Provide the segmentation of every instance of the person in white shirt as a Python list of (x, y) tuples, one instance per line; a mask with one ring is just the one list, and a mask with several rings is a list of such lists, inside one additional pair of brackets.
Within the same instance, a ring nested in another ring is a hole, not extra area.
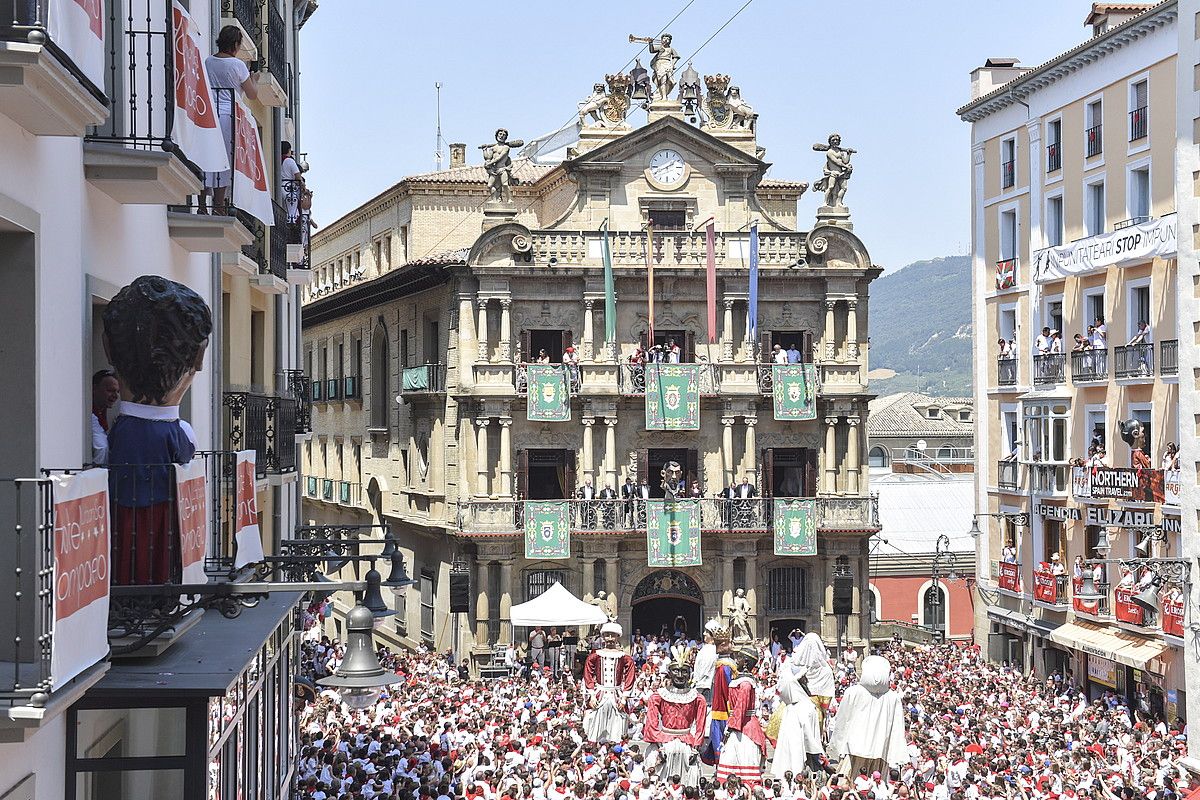
[[(236, 102), (243, 94), (252, 99), (257, 99), (257, 91), (249, 69), (237, 54), (242, 46), (243, 32), (237, 25), (225, 25), (217, 36), (217, 53), (205, 59), (205, 69), (215, 97), (217, 113), (227, 151), (232, 164), (234, 149), (233, 144), (234, 118)], [(232, 182), (232, 169), (219, 172), (205, 173), (205, 190), (200, 199), (199, 207), (200, 213), (207, 213), (206, 196), (211, 191), (213, 198), (213, 213), (229, 214), (226, 204), (227, 194)]]
[(1056, 329), (1051, 331), (1050, 348), (1050, 353), (1062, 353), (1062, 341), (1060, 332)]
[(1035, 353), (1044, 355), (1050, 353), (1051, 341), (1051, 330), (1048, 326), (1044, 326), (1040, 334), (1035, 341)]
[(120, 398), (120, 384), (113, 370), (104, 369), (96, 372), (92, 378), (92, 412), (90, 417), (92, 442), (92, 463), (100, 466), (108, 463), (108, 442), (107, 433), (109, 426), (108, 414)]
[(287, 206), (287, 221), (294, 224), (299, 216), (299, 202), (304, 186), (304, 180), (302, 176), (302, 170), (292, 153), (292, 144), (286, 140), (280, 142), (281, 162), (279, 172), (281, 187)]

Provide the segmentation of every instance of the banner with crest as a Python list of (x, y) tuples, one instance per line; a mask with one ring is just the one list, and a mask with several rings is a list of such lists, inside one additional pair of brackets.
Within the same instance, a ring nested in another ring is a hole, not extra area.
[(700, 430), (700, 385), (702, 364), (671, 364), (651, 363), (645, 365), (646, 429), (667, 431)]
[(525, 558), (530, 559), (570, 559), (570, 502), (565, 500), (548, 500), (546, 501), (525, 501)]
[(815, 365), (811, 363), (799, 363), (797, 364), (776, 364), (772, 366), (772, 375), (774, 410), (774, 419), (784, 421), (797, 421), (814, 420), (816, 416), (816, 378)]
[(701, 520), (699, 500), (688, 500), (672, 501), (654, 500), (647, 503), (647, 537), (648, 565), (652, 567), (677, 567), (698, 566), (702, 563), (701, 554)]
[(780, 556), (815, 556), (817, 552), (816, 536), (817, 518), (816, 500), (812, 498), (774, 498), (774, 554)]
[(527, 404), (527, 419), (531, 421), (548, 422), (566, 422), (571, 420), (570, 383), (566, 365), (558, 364), (531, 364), (526, 367), (528, 399)]

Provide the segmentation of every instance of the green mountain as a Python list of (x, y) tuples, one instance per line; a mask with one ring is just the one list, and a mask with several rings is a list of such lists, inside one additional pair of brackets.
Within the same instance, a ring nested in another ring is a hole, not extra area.
[(962, 255), (915, 262), (896, 271), (886, 273), (870, 285), (870, 387), (873, 394), (881, 395), (906, 391), (916, 391), (937, 395), (963, 396), (971, 394), (973, 384), (970, 256)]

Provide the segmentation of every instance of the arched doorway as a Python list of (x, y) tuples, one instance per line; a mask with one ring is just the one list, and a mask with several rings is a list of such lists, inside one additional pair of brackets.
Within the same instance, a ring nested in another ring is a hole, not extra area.
[(674, 630), (677, 618), (681, 618), (689, 638), (698, 638), (702, 627), (703, 594), (697, 582), (683, 572), (668, 569), (653, 572), (641, 580), (634, 590), (631, 600), (632, 605), (631, 632), (639, 630), (646, 636), (659, 634), (665, 625), (669, 633)]

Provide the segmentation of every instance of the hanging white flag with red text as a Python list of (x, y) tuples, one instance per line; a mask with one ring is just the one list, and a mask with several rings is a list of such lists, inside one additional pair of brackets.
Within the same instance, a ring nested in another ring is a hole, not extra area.
[(252, 450), (243, 450), (236, 453), (235, 487), (235, 529), (236, 555), (234, 565), (237, 569), (263, 560), (264, 554), (262, 544), (256, 496), (256, 452)]
[(89, 667), (107, 657), (110, 648), (107, 640), (110, 576), (110, 516), (108, 470), (93, 469), (72, 475), (53, 476), (53, 637), (51, 643), (51, 689), (56, 691)]
[(49, 0), (47, 11), (47, 30), (52, 41), (64, 51), (97, 88), (105, 90), (105, 51), (104, 4), (102, 0)]
[(206, 463), (203, 458), (198, 458), (185, 465), (175, 465), (177, 509), (179, 536), (179, 547), (182, 569), (182, 584), (199, 584), (208, 583), (205, 571), (205, 560), (210, 532), (210, 517), (208, 511), (208, 489)]
[(229, 169), (229, 156), (218, 121), (214, 97), (203, 62), (203, 54), (209, 51), (197, 25), (188, 12), (177, 0), (172, 1), (174, 70), (174, 114), (171, 138), (189, 160), (206, 172), (222, 172)]
[(266, 168), (261, 141), (255, 118), (249, 109), (240, 98), (236, 98), (234, 122), (233, 204), (268, 225), (275, 224), (271, 194), (268, 185)]

